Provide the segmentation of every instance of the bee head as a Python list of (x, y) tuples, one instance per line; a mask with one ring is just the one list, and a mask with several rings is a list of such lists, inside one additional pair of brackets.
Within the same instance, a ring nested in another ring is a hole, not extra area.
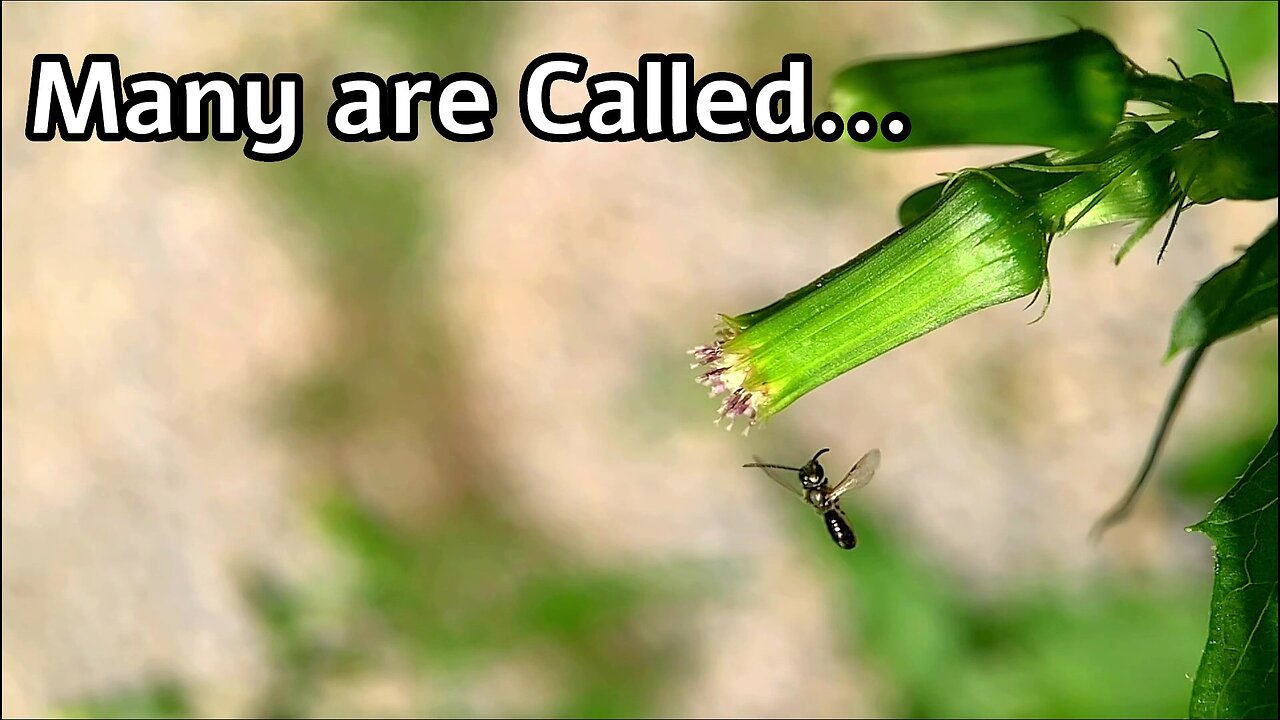
[(820, 487), (826, 483), (825, 470), (817, 458), (822, 454), (829, 451), (829, 448), (824, 448), (816, 453), (813, 458), (800, 469), (799, 475), (801, 483), (806, 489), (812, 489)]

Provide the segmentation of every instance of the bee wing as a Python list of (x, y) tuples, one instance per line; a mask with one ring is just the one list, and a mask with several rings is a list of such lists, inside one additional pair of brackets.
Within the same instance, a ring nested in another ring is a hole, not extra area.
[(772, 465), (764, 462), (757, 456), (752, 455), (755, 463), (746, 465), (743, 467), (758, 467), (762, 470), (776, 483), (790, 492), (797, 497), (803, 500), (805, 496), (805, 492), (799, 481), (798, 475), (784, 474), (780, 470), (789, 470), (799, 473), (798, 469), (785, 466)]
[(869, 483), (879, 466), (881, 455), (879, 449), (872, 449), (863, 456), (850, 470), (843, 480), (831, 490), (831, 497), (834, 501), (847, 491), (864, 486)]

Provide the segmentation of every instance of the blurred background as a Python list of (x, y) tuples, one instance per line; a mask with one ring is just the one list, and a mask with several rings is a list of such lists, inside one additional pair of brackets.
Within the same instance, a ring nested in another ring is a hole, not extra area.
[[(1275, 3), (1009, 4), (3, 4), (3, 711), (5, 715), (510, 716), (1183, 716), (1206, 631), (1212, 557), (1207, 539), (1187, 533), (1262, 443), (1276, 419), (1276, 324), (1215, 346), (1194, 385), (1150, 490), (1130, 520), (1092, 548), (1085, 535), (1135, 471), (1179, 363), (1161, 364), (1174, 311), (1197, 284), (1275, 218), (1275, 203), (1221, 203), (1187, 212), (1162, 266), (1154, 265), (1164, 224), (1116, 268), (1110, 258), (1127, 228), (1077, 232), (1054, 244), (1052, 305), (1042, 322), (1019, 301), (956, 322), (823, 386), (748, 438), (713, 427), (716, 405), (694, 381), (684, 350), (710, 340), (716, 315), (756, 309), (853, 256), (895, 229), (897, 201), (943, 171), (1020, 156), (1026, 147), (884, 154), (820, 143), (546, 144), (523, 130), (515, 102), (521, 69), (544, 51), (580, 52), (596, 71), (632, 71), (642, 52), (692, 52), (701, 72), (771, 73), (787, 51), (812, 54), (818, 98), (839, 66), (874, 55), (951, 50), (1072, 31), (1075, 21), (1108, 33), (1140, 66), (1163, 72), (1171, 55), (1187, 73), (1219, 71), (1201, 27), (1220, 41), (1243, 99), (1276, 100)], [(284, 163), (249, 162), (238, 143), (28, 143), (22, 133), (33, 54), (118, 52), (123, 72), (301, 72), (307, 84), (303, 149)], [(496, 137), (473, 145), (445, 143), (427, 129), (416, 143), (340, 144), (324, 130), (332, 76), (351, 71), (480, 71), (497, 86)], [(835, 473), (873, 446), (885, 453), (876, 481), (844, 502), (861, 537), (855, 552), (838, 552), (811, 511), (741, 464), (753, 455), (797, 464), (825, 445)], [(563, 85), (555, 102), (581, 105), (586, 93)]]

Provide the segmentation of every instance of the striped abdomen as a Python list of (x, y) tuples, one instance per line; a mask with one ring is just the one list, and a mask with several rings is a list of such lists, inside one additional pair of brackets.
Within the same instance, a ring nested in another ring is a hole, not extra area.
[(839, 509), (828, 509), (823, 516), (824, 522), (830, 535), (835, 543), (844, 550), (853, 549), (856, 545), (856, 537), (846, 518)]

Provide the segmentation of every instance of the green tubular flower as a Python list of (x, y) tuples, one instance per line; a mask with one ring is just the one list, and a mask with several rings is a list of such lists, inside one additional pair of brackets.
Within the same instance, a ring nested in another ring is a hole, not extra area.
[(1240, 112), (1245, 118), (1223, 128), (1214, 136), (1186, 143), (1174, 152), (1174, 166), (1179, 185), (1190, 200), (1198, 204), (1208, 204), (1221, 199), (1262, 200), (1277, 198), (1277, 117), (1275, 105), (1257, 104), (1240, 104), (1245, 110)]
[[(1167, 156), (1163, 155), (1150, 162), (1144, 163), (1131, 173), (1120, 177), (1095, 204), (1093, 196), (1067, 211), (1069, 218), (1083, 212), (1074, 227), (1078, 229), (1119, 222), (1138, 221), (1153, 223), (1166, 213), (1173, 203), (1172, 184), (1172, 164)], [(1142, 123), (1128, 123), (1121, 126), (1105, 146), (1082, 153), (1056, 150), (1025, 157), (1019, 160), (985, 169), (993, 176), (1025, 197), (1034, 197), (1064, 183), (1073, 177), (1073, 167), (1079, 173), (1154, 135), (1150, 127)], [(899, 220), (904, 225), (909, 224), (925, 213), (940, 197), (946, 182), (939, 182), (916, 191), (899, 206)]]
[(862, 145), (878, 148), (990, 144), (1035, 145), (1082, 151), (1107, 141), (1120, 119), (1129, 94), (1129, 77), (1124, 58), (1108, 38), (1091, 31), (1082, 31), (1037, 41), (948, 54), (871, 61), (846, 68), (836, 76), (830, 98), (833, 109), (845, 118), (858, 111), (867, 111), (879, 118), (892, 111), (901, 111), (911, 119), (911, 134), (896, 144), (879, 135)]
[(857, 257), (769, 306), (723, 320), (717, 342), (691, 350), (703, 372), (698, 379), (716, 395), (725, 394), (719, 414), (732, 422), (742, 417), (752, 424), (772, 416), (808, 392), (848, 370), (968, 313), (1030, 294), (1040, 288), (1046, 277), (1046, 255), (1049, 224), (1037, 211), (1035, 204), (978, 170), (960, 174), (930, 212)]

